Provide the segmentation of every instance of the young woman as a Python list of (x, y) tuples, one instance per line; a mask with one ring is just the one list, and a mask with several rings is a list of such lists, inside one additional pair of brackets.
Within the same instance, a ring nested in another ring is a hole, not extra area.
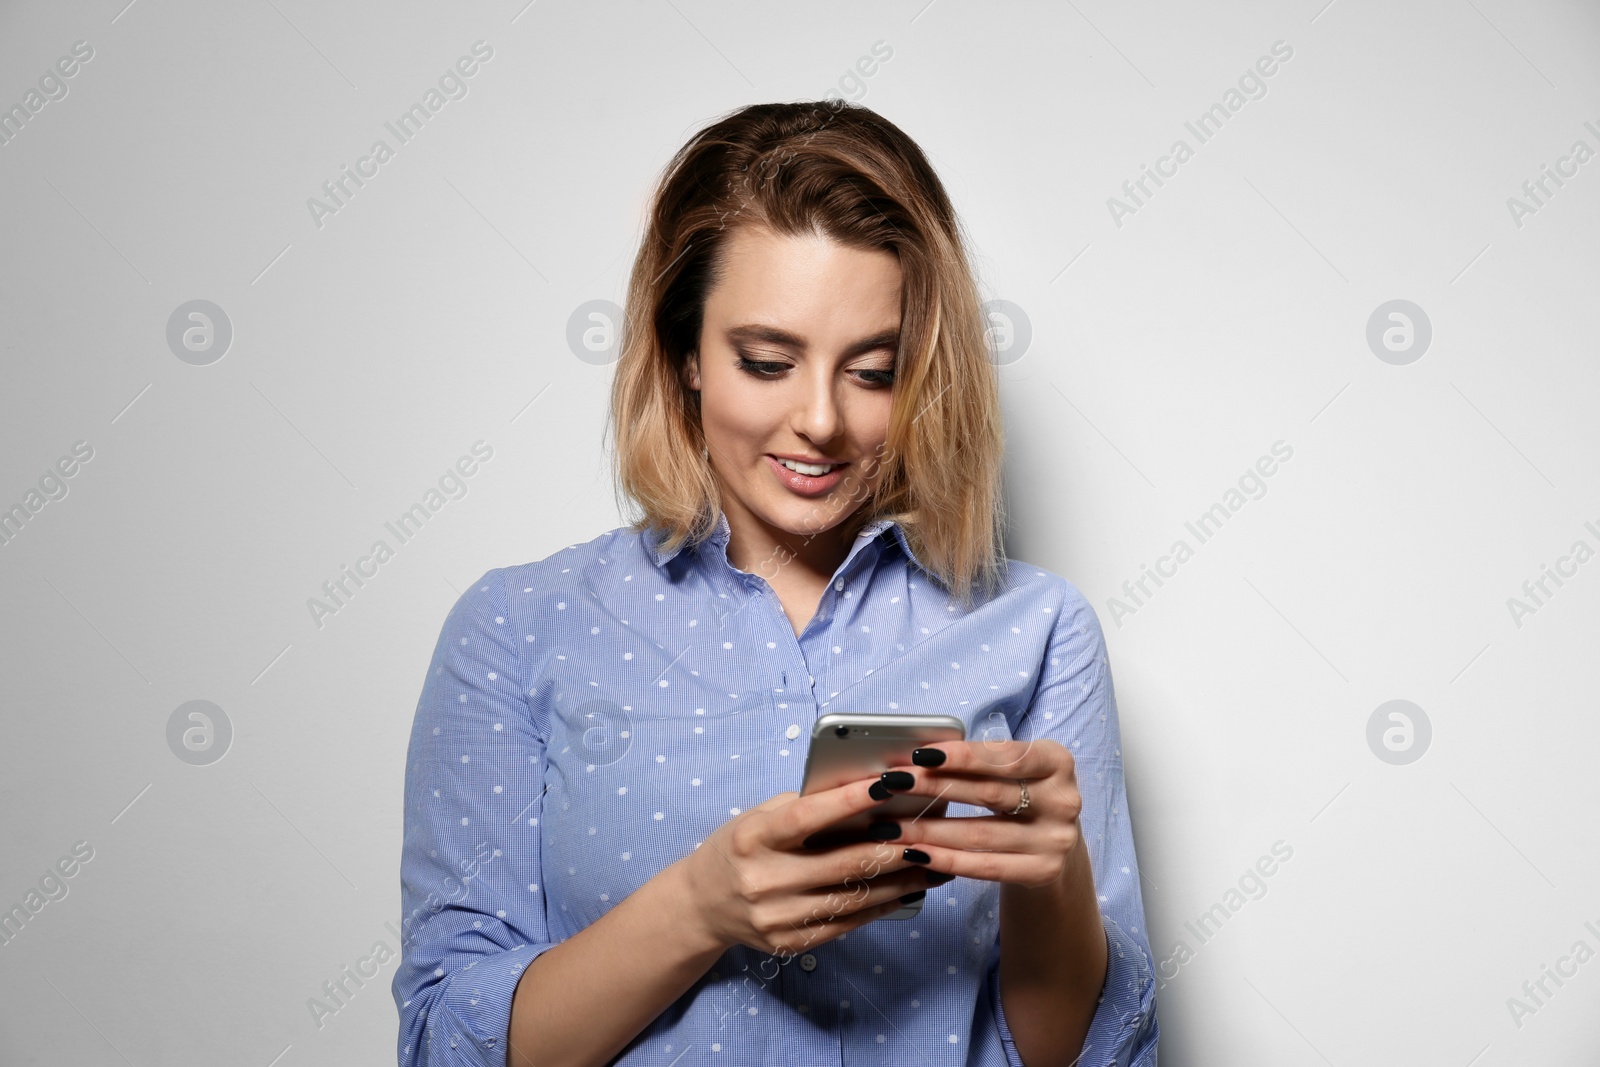
[[(488, 571), (446, 618), (415, 716), (406, 777), (403, 953), (394, 982), (402, 1066), (663, 1064), (1154, 1065), (1158, 1032), (1153, 973), (1125, 793), (1112, 679), (1095, 611), (1067, 579), (1002, 555), (1000, 402), (975, 286), (950, 200), (922, 152), (899, 128), (859, 105), (752, 105), (704, 128), (679, 151), (660, 181), (634, 268), (612, 403), (618, 483), (644, 517), (538, 562)], [(966, 722), (968, 740), (919, 748), (911, 765), (805, 797), (798, 796), (812, 723), (827, 711), (950, 713)], [(948, 802), (947, 817), (873, 823), (873, 841), (808, 851), (802, 839), (899, 792)], [(884, 918), (920, 896), (922, 911), (909, 921)]]

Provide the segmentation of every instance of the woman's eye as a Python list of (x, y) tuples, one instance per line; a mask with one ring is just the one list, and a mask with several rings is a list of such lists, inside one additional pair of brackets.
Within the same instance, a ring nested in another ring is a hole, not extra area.
[(742, 370), (761, 376), (766, 376), (778, 373), (785, 369), (787, 365), (781, 362), (761, 361), (754, 361), (741, 354), (738, 358), (738, 364)]
[[(782, 373), (790, 368), (790, 364), (783, 362), (754, 360), (743, 354), (739, 354), (737, 363), (740, 369), (757, 377), (770, 378)], [(853, 372), (858, 375), (863, 383), (878, 388), (893, 386), (895, 375), (895, 370), (862, 370)]]

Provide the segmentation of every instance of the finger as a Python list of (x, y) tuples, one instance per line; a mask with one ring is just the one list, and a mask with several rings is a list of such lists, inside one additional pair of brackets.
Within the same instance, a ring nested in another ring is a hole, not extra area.
[(818, 851), (776, 850), (781, 873), (776, 883), (799, 895), (824, 897), (831, 893), (840, 893), (858, 902), (866, 886), (874, 884), (873, 879), (915, 866), (904, 857), (904, 848), (876, 841), (854, 843)]
[[(908, 785), (905, 778), (884, 780), (894, 794), (926, 798), (930, 808), (937, 804), (959, 803), (986, 808), (998, 814), (1010, 815), (1020, 802), (1021, 790), (1018, 779), (1000, 776), (945, 772), (942, 768), (919, 768), (887, 772), (908, 776)], [(1026, 815), (1017, 814), (1027, 821), (1035, 821), (1040, 814), (1066, 814), (1073, 818), (1081, 809), (1073, 782), (1059, 788), (1047, 779), (1043, 781), (1028, 780), (1029, 804)], [(940, 818), (925, 809), (923, 815), (900, 821), (903, 833), (910, 836), (920, 833), (921, 824)]]
[(915, 824), (901, 824), (901, 834), (885, 843), (902, 849), (909, 846), (920, 848), (930, 844), (954, 850), (987, 850), (1007, 852), (1040, 851), (1039, 829), (1018, 817), (998, 814), (987, 816), (931, 818), (918, 820)]
[(815, 793), (796, 797), (773, 813), (771, 845), (776, 848), (793, 848), (801, 845), (806, 838), (853, 815), (876, 807), (881, 803), (867, 792), (876, 779), (862, 779)]
[(927, 869), (965, 877), (998, 882), (1012, 882), (1033, 886), (1046, 884), (1060, 876), (1060, 858), (1043, 854), (994, 851), (965, 851), (920, 842), (913, 847), (928, 856)]
[[(919, 748), (944, 753), (944, 759), (936, 765), (938, 772), (979, 775), (995, 775), (1012, 778), (1044, 779), (1073, 764), (1071, 752), (1054, 739), (937, 742)], [(919, 770), (922, 765), (913, 763), (897, 769)]]
[(913, 865), (903, 857), (904, 848), (881, 841), (873, 841), (852, 844), (838, 848), (813, 859), (803, 859), (799, 862), (820, 863), (821, 877), (820, 885), (840, 885), (872, 879), (889, 872), (901, 870)]
[(873, 906), (876, 902), (927, 889), (929, 885), (928, 874), (912, 863), (905, 868), (894, 870), (872, 878), (848, 877), (843, 884), (819, 887), (801, 894), (802, 898), (810, 902), (812, 908), (822, 907), (831, 915), (838, 915)]
[(926, 890), (925, 878), (916, 872), (897, 872), (894, 876), (866, 885), (855, 893), (837, 892), (816, 894), (808, 914), (801, 920), (793, 924), (804, 940), (814, 944), (896, 911), (903, 905), (902, 897)]
[(752, 811), (764, 811), (779, 807), (790, 802), (797, 797), (799, 793), (788, 791), (772, 795), (750, 809)]
[(897, 897), (859, 910), (853, 913), (837, 916), (826, 922), (808, 925), (803, 928), (795, 950), (803, 952), (818, 945), (842, 936), (870, 923), (894, 914), (904, 905)]

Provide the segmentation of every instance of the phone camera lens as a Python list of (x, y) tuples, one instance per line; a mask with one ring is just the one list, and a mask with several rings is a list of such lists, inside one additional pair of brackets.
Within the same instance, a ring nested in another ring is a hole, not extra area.
[(840, 725), (835, 728), (835, 735), (842, 738), (848, 735), (849, 731), (849, 727), (842, 725)]

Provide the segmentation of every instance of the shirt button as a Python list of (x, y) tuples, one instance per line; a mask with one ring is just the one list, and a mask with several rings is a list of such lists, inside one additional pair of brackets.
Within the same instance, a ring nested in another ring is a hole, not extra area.
[(785, 736), (792, 740), (798, 738), (800, 731), (800, 727), (796, 724), (790, 724), (785, 731)]
[(815, 970), (817, 963), (817, 959), (813, 954), (807, 953), (800, 956), (800, 966), (804, 971), (809, 972)]

